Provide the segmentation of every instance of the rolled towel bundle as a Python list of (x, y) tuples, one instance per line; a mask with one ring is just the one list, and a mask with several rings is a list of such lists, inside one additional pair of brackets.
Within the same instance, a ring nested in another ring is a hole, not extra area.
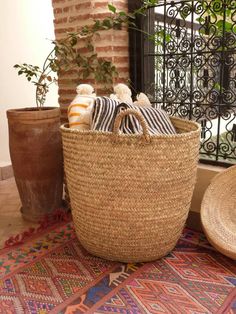
[(76, 96), (71, 103), (68, 108), (68, 116), (69, 124), (70, 128), (75, 128), (81, 130), (86, 130), (90, 129), (91, 119), (91, 114), (96, 97), (96, 94), (94, 93), (94, 89), (91, 85), (87, 84), (81, 84), (76, 87), (77, 94)]
[(142, 93), (138, 94), (136, 97), (136, 102), (135, 100), (134, 105), (141, 107), (150, 107), (152, 106), (151, 103), (148, 98), (146, 94)]
[(111, 93), (110, 98), (119, 102), (123, 102), (127, 103), (132, 104), (133, 102), (131, 97), (132, 93), (129, 87), (126, 85), (122, 83), (120, 83), (115, 86), (114, 87), (114, 94), (112, 94)]
[(114, 88), (114, 93), (110, 95), (110, 98), (121, 103), (124, 102), (124, 103), (133, 104), (136, 106), (141, 107), (151, 107), (151, 103), (148, 98), (146, 94), (142, 93), (141, 93), (136, 96), (136, 101), (133, 103), (131, 96), (132, 96), (132, 93), (129, 87), (126, 85), (122, 83), (115, 85)]
[[(106, 97), (97, 97), (94, 105), (92, 115), (91, 130), (106, 132), (112, 132), (116, 116), (123, 110), (129, 109), (133, 109), (141, 113), (145, 120), (147, 124), (149, 133), (152, 135), (161, 134), (175, 134), (176, 131), (169, 118), (169, 117), (165, 111), (151, 107), (141, 107), (126, 103), (120, 103), (113, 99)], [(142, 134), (142, 128), (139, 122), (136, 117), (130, 115), (123, 118), (120, 127), (120, 129), (123, 134)]]

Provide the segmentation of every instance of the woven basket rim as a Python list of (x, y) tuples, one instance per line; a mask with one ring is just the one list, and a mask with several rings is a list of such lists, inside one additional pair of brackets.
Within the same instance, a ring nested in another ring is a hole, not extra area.
[[(123, 133), (118, 134), (118, 135), (112, 132), (99, 131), (95, 130), (81, 130), (70, 128), (68, 123), (65, 123), (60, 126), (61, 130), (65, 132), (77, 134), (90, 135), (95, 135), (99, 136), (99, 135), (104, 137), (117, 136), (125, 138), (129, 138), (131, 139), (143, 137), (143, 134), (121, 134)], [(201, 126), (200, 124), (194, 121), (186, 120), (181, 118), (175, 117), (170, 117), (171, 120), (181, 122), (187, 125), (192, 125), (190, 126), (195, 127), (195, 130), (191, 130), (186, 132), (173, 134), (161, 134), (153, 135), (152, 133), (151, 138), (154, 139), (162, 139), (160, 138), (166, 139), (171, 138), (171, 139), (175, 138), (179, 138), (191, 135), (197, 134), (200, 132)]]
[[(221, 192), (222, 190), (221, 199), (225, 197), (230, 198), (230, 195), (225, 195), (225, 191), (224, 186), (226, 186), (222, 184), (222, 178), (227, 178), (229, 180), (235, 177), (236, 179), (236, 165), (232, 165), (232, 166), (224, 170), (218, 174), (213, 178), (204, 195), (201, 206), (201, 211), (200, 213), (202, 226), (205, 234), (206, 234), (208, 240), (212, 245), (214, 247), (219, 251), (225, 255), (231, 258), (236, 259), (236, 243), (231, 243), (227, 243), (220, 235), (220, 229), (215, 226), (215, 229), (212, 229), (213, 226), (212, 221), (210, 222), (211, 215), (207, 211), (210, 205), (209, 205), (212, 195), (217, 187), (220, 186)], [(230, 244), (230, 249), (228, 248), (229, 244)], [(235, 225), (235, 231), (236, 229), (236, 223)], [(218, 210), (216, 207), (216, 211)]]

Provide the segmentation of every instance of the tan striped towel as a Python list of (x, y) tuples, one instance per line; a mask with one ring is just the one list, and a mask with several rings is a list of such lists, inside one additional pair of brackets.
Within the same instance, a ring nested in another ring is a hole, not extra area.
[(95, 96), (83, 95), (77, 95), (68, 108), (68, 116), (69, 124), (70, 128), (75, 128), (81, 130), (86, 130), (90, 129), (91, 119), (91, 114), (94, 102), (96, 97)]

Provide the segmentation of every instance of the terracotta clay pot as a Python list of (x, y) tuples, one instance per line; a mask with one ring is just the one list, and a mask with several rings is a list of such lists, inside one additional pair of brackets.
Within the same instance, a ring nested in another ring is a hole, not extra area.
[(62, 206), (63, 176), (63, 162), (61, 136), (59, 128), (60, 124), (60, 108), (46, 107), (40, 110), (36, 108), (27, 108), (8, 110), (7, 112), (9, 131), (9, 139), (10, 153), (14, 174), (22, 205), (21, 211), (24, 218), (31, 221), (36, 222), (42, 220), (45, 215), (50, 215)]

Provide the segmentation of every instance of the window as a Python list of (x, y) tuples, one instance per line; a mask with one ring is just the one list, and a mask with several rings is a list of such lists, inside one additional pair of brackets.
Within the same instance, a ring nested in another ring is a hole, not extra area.
[[(147, 15), (138, 18), (137, 23), (142, 31), (130, 31), (130, 50), (131, 80), (136, 91), (142, 91), (149, 95), (154, 106), (161, 107), (171, 115), (198, 121), (202, 126), (200, 156), (202, 162), (215, 164), (228, 165), (236, 163), (236, 1), (223, 0), (159, 1), (155, 7), (148, 9)], [(130, 0), (130, 10), (135, 9)]]

